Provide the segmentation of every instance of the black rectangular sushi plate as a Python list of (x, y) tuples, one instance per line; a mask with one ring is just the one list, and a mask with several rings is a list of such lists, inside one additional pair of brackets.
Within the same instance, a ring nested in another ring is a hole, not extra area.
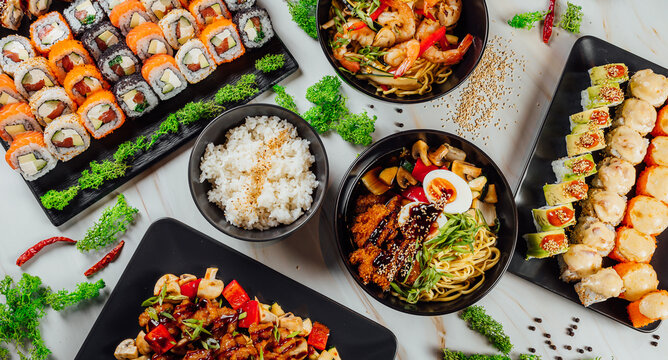
[[(531, 210), (545, 205), (543, 190), (543, 184), (556, 182), (551, 165), (553, 160), (566, 156), (565, 135), (570, 134), (569, 115), (582, 111), (580, 99), (581, 91), (590, 86), (588, 71), (592, 67), (609, 63), (626, 63), (631, 73), (648, 68), (657, 73), (668, 75), (667, 69), (595, 37), (585, 36), (577, 41), (571, 51), (547, 114), (535, 143), (533, 153), (527, 166), (515, 197), (518, 209), (519, 223), (519, 239), (508, 271), (579, 304), (581, 304), (572, 284), (562, 282), (559, 278), (559, 268), (555, 258), (525, 260), (526, 244), (523, 234), (536, 232), (532, 219)], [(651, 262), (658, 275), (660, 289), (668, 289), (668, 231), (657, 237), (658, 247)], [(588, 308), (632, 328), (626, 309), (629, 301), (613, 298), (601, 303), (594, 304)], [(636, 330), (643, 332), (652, 332), (659, 327), (660, 321)], [(604, 266), (611, 266), (614, 262), (609, 259), (604, 259)], [(642, 165), (636, 170), (641, 171)], [(628, 198), (633, 195), (633, 189)]]
[[(35, 181), (25, 181), (41, 206), (40, 197), (52, 189), (60, 191), (77, 184), (77, 180), (82, 171), (87, 169), (91, 161), (113, 160), (112, 156), (120, 144), (143, 135), (151, 136), (168, 115), (183, 107), (187, 102), (212, 98), (218, 89), (225, 85), (234, 83), (244, 74), (255, 73), (257, 81), (258, 94), (241, 102), (229, 105), (227, 109), (246, 103), (298, 70), (299, 65), (280, 39), (276, 36), (262, 48), (252, 50), (248, 49), (245, 55), (230, 63), (220, 65), (212, 74), (202, 81), (188, 87), (174, 98), (161, 102), (152, 112), (135, 119), (129, 119), (116, 131), (101, 139), (91, 139), (90, 148), (80, 155), (67, 162), (59, 162), (56, 168)], [(48, 218), (56, 227), (63, 224), (96, 202), (178, 149), (191, 142), (210, 121), (200, 121), (193, 124), (181, 127), (177, 133), (165, 135), (148, 151), (140, 153), (132, 162), (125, 176), (105, 183), (97, 189), (82, 190), (63, 210), (42, 208)], [(266, 74), (255, 69), (255, 61), (268, 54), (285, 54), (286, 63), (283, 69)], [(29, 22), (25, 18), (22, 26), (16, 33), (5, 29), (0, 30), (0, 37), (15, 33), (29, 37)], [(55, 2), (52, 8), (56, 10), (62, 10), (64, 2)], [(0, 141), (5, 149), (9, 147), (4, 141)]]

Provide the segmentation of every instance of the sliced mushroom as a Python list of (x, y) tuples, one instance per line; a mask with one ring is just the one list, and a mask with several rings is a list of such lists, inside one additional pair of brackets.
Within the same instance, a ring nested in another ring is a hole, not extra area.
[(260, 317), (259, 319), (260, 323), (278, 323), (278, 316), (263, 307), (261, 307), (260, 313)]
[(377, 167), (370, 170), (362, 176), (361, 181), (372, 194), (377, 195), (381, 195), (390, 190), (392, 188), (381, 181), (379, 177), (380, 170), (381, 172), (381, 167)]
[(145, 337), (146, 333), (142, 330), (143, 331), (140, 331), (135, 340), (135, 344), (140, 354), (145, 355), (150, 354), (152, 350), (149, 344), (146, 342)]
[(179, 285), (183, 285), (192, 281), (198, 280), (196, 279), (198, 278), (194, 275), (190, 274), (183, 274), (179, 276), (179, 280), (178, 281)]
[(311, 318), (307, 318), (303, 320), (303, 324), (302, 331), (300, 334), (302, 336), (307, 336), (311, 333), (312, 329), (312, 321), (309, 319)]
[(412, 174), (402, 167), (399, 167), (396, 177), (397, 184), (398, 184), (400, 188), (404, 189), (408, 187), (410, 185), (415, 185), (417, 184), (417, 180), (412, 176)]
[(211, 300), (215, 299), (221, 295), (224, 287), (223, 281), (215, 278), (218, 270), (218, 268), (208, 268), (205, 276), (201, 281), (198, 287), (197, 296), (200, 298)]
[(285, 315), (279, 318), (279, 327), (287, 329), (290, 333), (295, 332), (302, 332), (303, 328), (303, 322), (302, 318), (295, 316), (291, 313), (286, 313)]
[(458, 148), (448, 145), (449, 147), (449, 151), (447, 155), (446, 156), (446, 160), (453, 161), (457, 160), (460, 161), (464, 161), (466, 158), (466, 153), (462, 150)]
[(114, 357), (119, 360), (131, 359), (135, 359), (139, 357), (138, 349), (135, 344), (135, 339), (124, 339), (117, 347), (114, 353)]
[(157, 296), (160, 294), (165, 284), (167, 284), (166, 295), (180, 295), (180, 287), (178, 282), (179, 278), (172, 274), (165, 274), (157, 281), (154, 287), (154, 295)]
[(443, 144), (434, 151), (428, 153), (428, 156), (431, 162), (435, 165), (440, 167), (444, 165), (446, 157), (450, 150), (450, 146), (447, 144)]
[(427, 144), (427, 143), (422, 140), (417, 140), (419, 141), (415, 142), (412, 148), (412, 152), (411, 153), (413, 158), (416, 159), (420, 158), (424, 164), (424, 165), (429, 166), (431, 165), (431, 161), (429, 159), (428, 154), (429, 148)]

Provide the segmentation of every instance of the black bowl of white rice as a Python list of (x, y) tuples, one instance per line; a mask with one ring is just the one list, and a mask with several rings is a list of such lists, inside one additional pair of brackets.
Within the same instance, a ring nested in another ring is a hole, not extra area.
[(251, 104), (229, 110), (212, 121), (202, 132), (196, 141), (190, 157), (188, 175), (191, 194), (199, 211), (212, 225), (227, 235), (246, 241), (269, 241), (285, 238), (306, 223), (317, 211), (323, 202), (329, 174), (327, 155), (321, 140), (313, 128), (297, 114), (278, 106), (266, 104)]

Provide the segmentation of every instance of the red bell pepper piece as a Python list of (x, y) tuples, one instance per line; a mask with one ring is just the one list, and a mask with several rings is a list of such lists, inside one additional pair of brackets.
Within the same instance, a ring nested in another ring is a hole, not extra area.
[(253, 324), (259, 323), (260, 312), (259, 305), (258, 301), (253, 300), (247, 302), (241, 307), (242, 313), (245, 313), (246, 315), (244, 318), (239, 320), (238, 326), (244, 328), (249, 328)]
[(433, 165), (427, 166), (423, 163), (421, 159), (418, 158), (417, 162), (416, 163), (412, 172), (412, 176), (418, 181), (423, 182), (426, 175), (431, 171), (439, 169), (437, 166)]
[(401, 196), (408, 199), (415, 201), (427, 203), (429, 202), (427, 197), (422, 186), (411, 186), (401, 192)]
[(447, 27), (441, 27), (433, 33), (421, 41), (420, 46), (420, 50), (419, 57), (423, 55), (426, 50), (445, 37), (447, 31)]
[(239, 309), (243, 305), (250, 300), (249, 296), (236, 280), (232, 280), (223, 290), (223, 295), (230, 304), (234, 310)]
[(152, 350), (158, 354), (164, 354), (176, 345), (177, 343), (171, 335), (166, 327), (161, 323), (148, 333), (145, 337), (146, 342), (148, 343)]
[[(374, 21), (378, 19), (378, 17), (390, 6), (384, 1), (386, 0), (381, 0), (381, 4), (376, 11), (373, 12), (369, 17)], [(355, 23), (348, 28), (349, 31), (353, 31), (360, 30), (368, 26), (367, 25), (367, 24), (362, 21), (360, 21)]]
[(552, 29), (554, 21), (555, 15), (555, 10), (556, 0), (550, 0), (548, 12), (544, 20), (543, 35), (543, 41), (547, 44), (552, 34)]
[(193, 281), (191, 281), (180, 286), (180, 289), (181, 295), (187, 296), (192, 299), (196, 297), (198, 291), (198, 287), (202, 279), (197, 279)]
[(307, 343), (317, 349), (321, 350), (325, 350), (329, 335), (330, 335), (330, 329), (326, 326), (318, 322), (313, 322), (312, 330), (308, 337)]
[(349, 31), (356, 31), (365, 28), (367, 25), (363, 22), (361, 21), (357, 21), (359, 22), (356, 22), (349, 27), (348, 28)]

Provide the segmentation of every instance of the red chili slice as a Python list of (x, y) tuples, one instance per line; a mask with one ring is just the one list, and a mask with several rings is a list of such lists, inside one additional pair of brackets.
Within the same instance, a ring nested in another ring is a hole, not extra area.
[(33, 257), (45, 247), (52, 244), (59, 242), (63, 242), (75, 244), (76, 241), (66, 237), (53, 237), (41, 241), (31, 247), (18, 257), (16, 264), (17, 266), (21, 266)]
[(86, 271), (84, 274), (88, 277), (98, 272), (107, 266), (117, 258), (119, 254), (125, 243), (126, 242), (122, 241), (98, 262)]

